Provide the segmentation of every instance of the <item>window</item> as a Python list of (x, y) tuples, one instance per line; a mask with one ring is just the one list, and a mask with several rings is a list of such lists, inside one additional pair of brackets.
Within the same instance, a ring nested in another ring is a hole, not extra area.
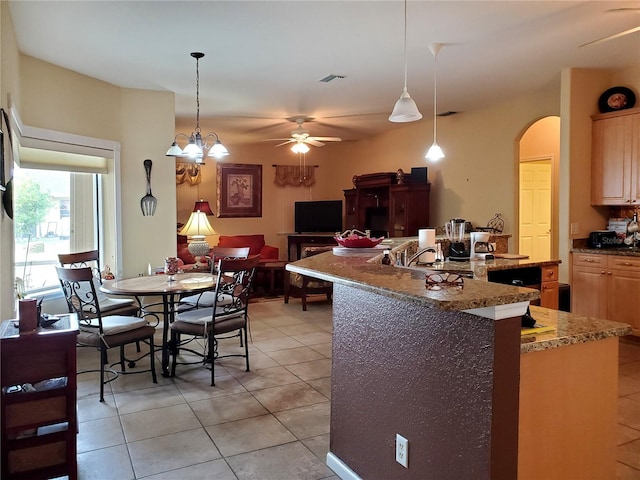
[(100, 206), (99, 194), (100, 175), (57, 170), (47, 170), (27, 168), (21, 168), (16, 165), (14, 171), (14, 183), (15, 271), (16, 287), (21, 294), (34, 294), (57, 288), (59, 284), (54, 266), (58, 263), (57, 254), (98, 248), (96, 240), (97, 232), (101, 230), (97, 213)]

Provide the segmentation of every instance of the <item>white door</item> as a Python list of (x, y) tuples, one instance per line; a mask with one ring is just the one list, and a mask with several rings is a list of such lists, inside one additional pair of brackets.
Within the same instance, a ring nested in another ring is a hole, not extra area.
[(533, 258), (551, 258), (551, 213), (552, 193), (551, 186), (552, 180), (551, 159), (546, 160), (526, 161), (520, 163), (520, 174), (519, 229), (519, 253), (527, 255)]

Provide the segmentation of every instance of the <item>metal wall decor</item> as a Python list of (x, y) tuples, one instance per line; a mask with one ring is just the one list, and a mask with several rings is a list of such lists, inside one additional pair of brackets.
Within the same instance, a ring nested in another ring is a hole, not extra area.
[(149, 159), (145, 159), (143, 163), (146, 173), (146, 178), (147, 186), (146, 195), (141, 198), (140, 204), (143, 216), (154, 216), (157, 204), (157, 199), (152, 195), (151, 186), (151, 177), (152, 161)]

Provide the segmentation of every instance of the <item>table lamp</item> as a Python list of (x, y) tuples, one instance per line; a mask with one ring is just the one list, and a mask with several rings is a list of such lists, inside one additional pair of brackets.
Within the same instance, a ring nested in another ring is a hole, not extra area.
[(192, 212), (185, 226), (180, 230), (179, 234), (184, 235), (189, 237), (188, 250), (195, 258), (196, 262), (195, 266), (199, 268), (207, 266), (206, 261), (203, 261), (205, 256), (209, 253), (210, 248), (205, 238), (208, 235), (212, 235), (216, 234), (208, 220), (205, 212), (198, 210)]

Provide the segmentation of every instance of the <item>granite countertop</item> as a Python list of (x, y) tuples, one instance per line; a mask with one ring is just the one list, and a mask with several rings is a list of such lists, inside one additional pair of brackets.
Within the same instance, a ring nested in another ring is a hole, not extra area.
[(570, 251), (573, 253), (580, 253), (593, 254), (608, 255), (625, 256), (640, 257), (640, 247), (623, 247), (621, 248), (605, 248), (601, 249), (587, 248), (574, 248)]
[(631, 327), (627, 324), (573, 314), (532, 305), (530, 309), (531, 316), (539, 323), (548, 326), (553, 326), (556, 330), (530, 335), (522, 335), (521, 340), (521, 353), (526, 353), (556, 348), (573, 344), (590, 342), (614, 336), (623, 336), (631, 333)]
[(425, 286), (425, 269), (402, 268), (378, 263), (368, 263), (366, 258), (353, 256), (336, 256), (331, 251), (304, 258), (286, 266), (287, 270), (340, 284), (349, 286), (433, 308), (449, 311), (464, 310), (525, 302), (539, 298), (540, 292), (536, 290), (465, 278), (463, 288), (445, 287), (440, 290), (427, 290)]

